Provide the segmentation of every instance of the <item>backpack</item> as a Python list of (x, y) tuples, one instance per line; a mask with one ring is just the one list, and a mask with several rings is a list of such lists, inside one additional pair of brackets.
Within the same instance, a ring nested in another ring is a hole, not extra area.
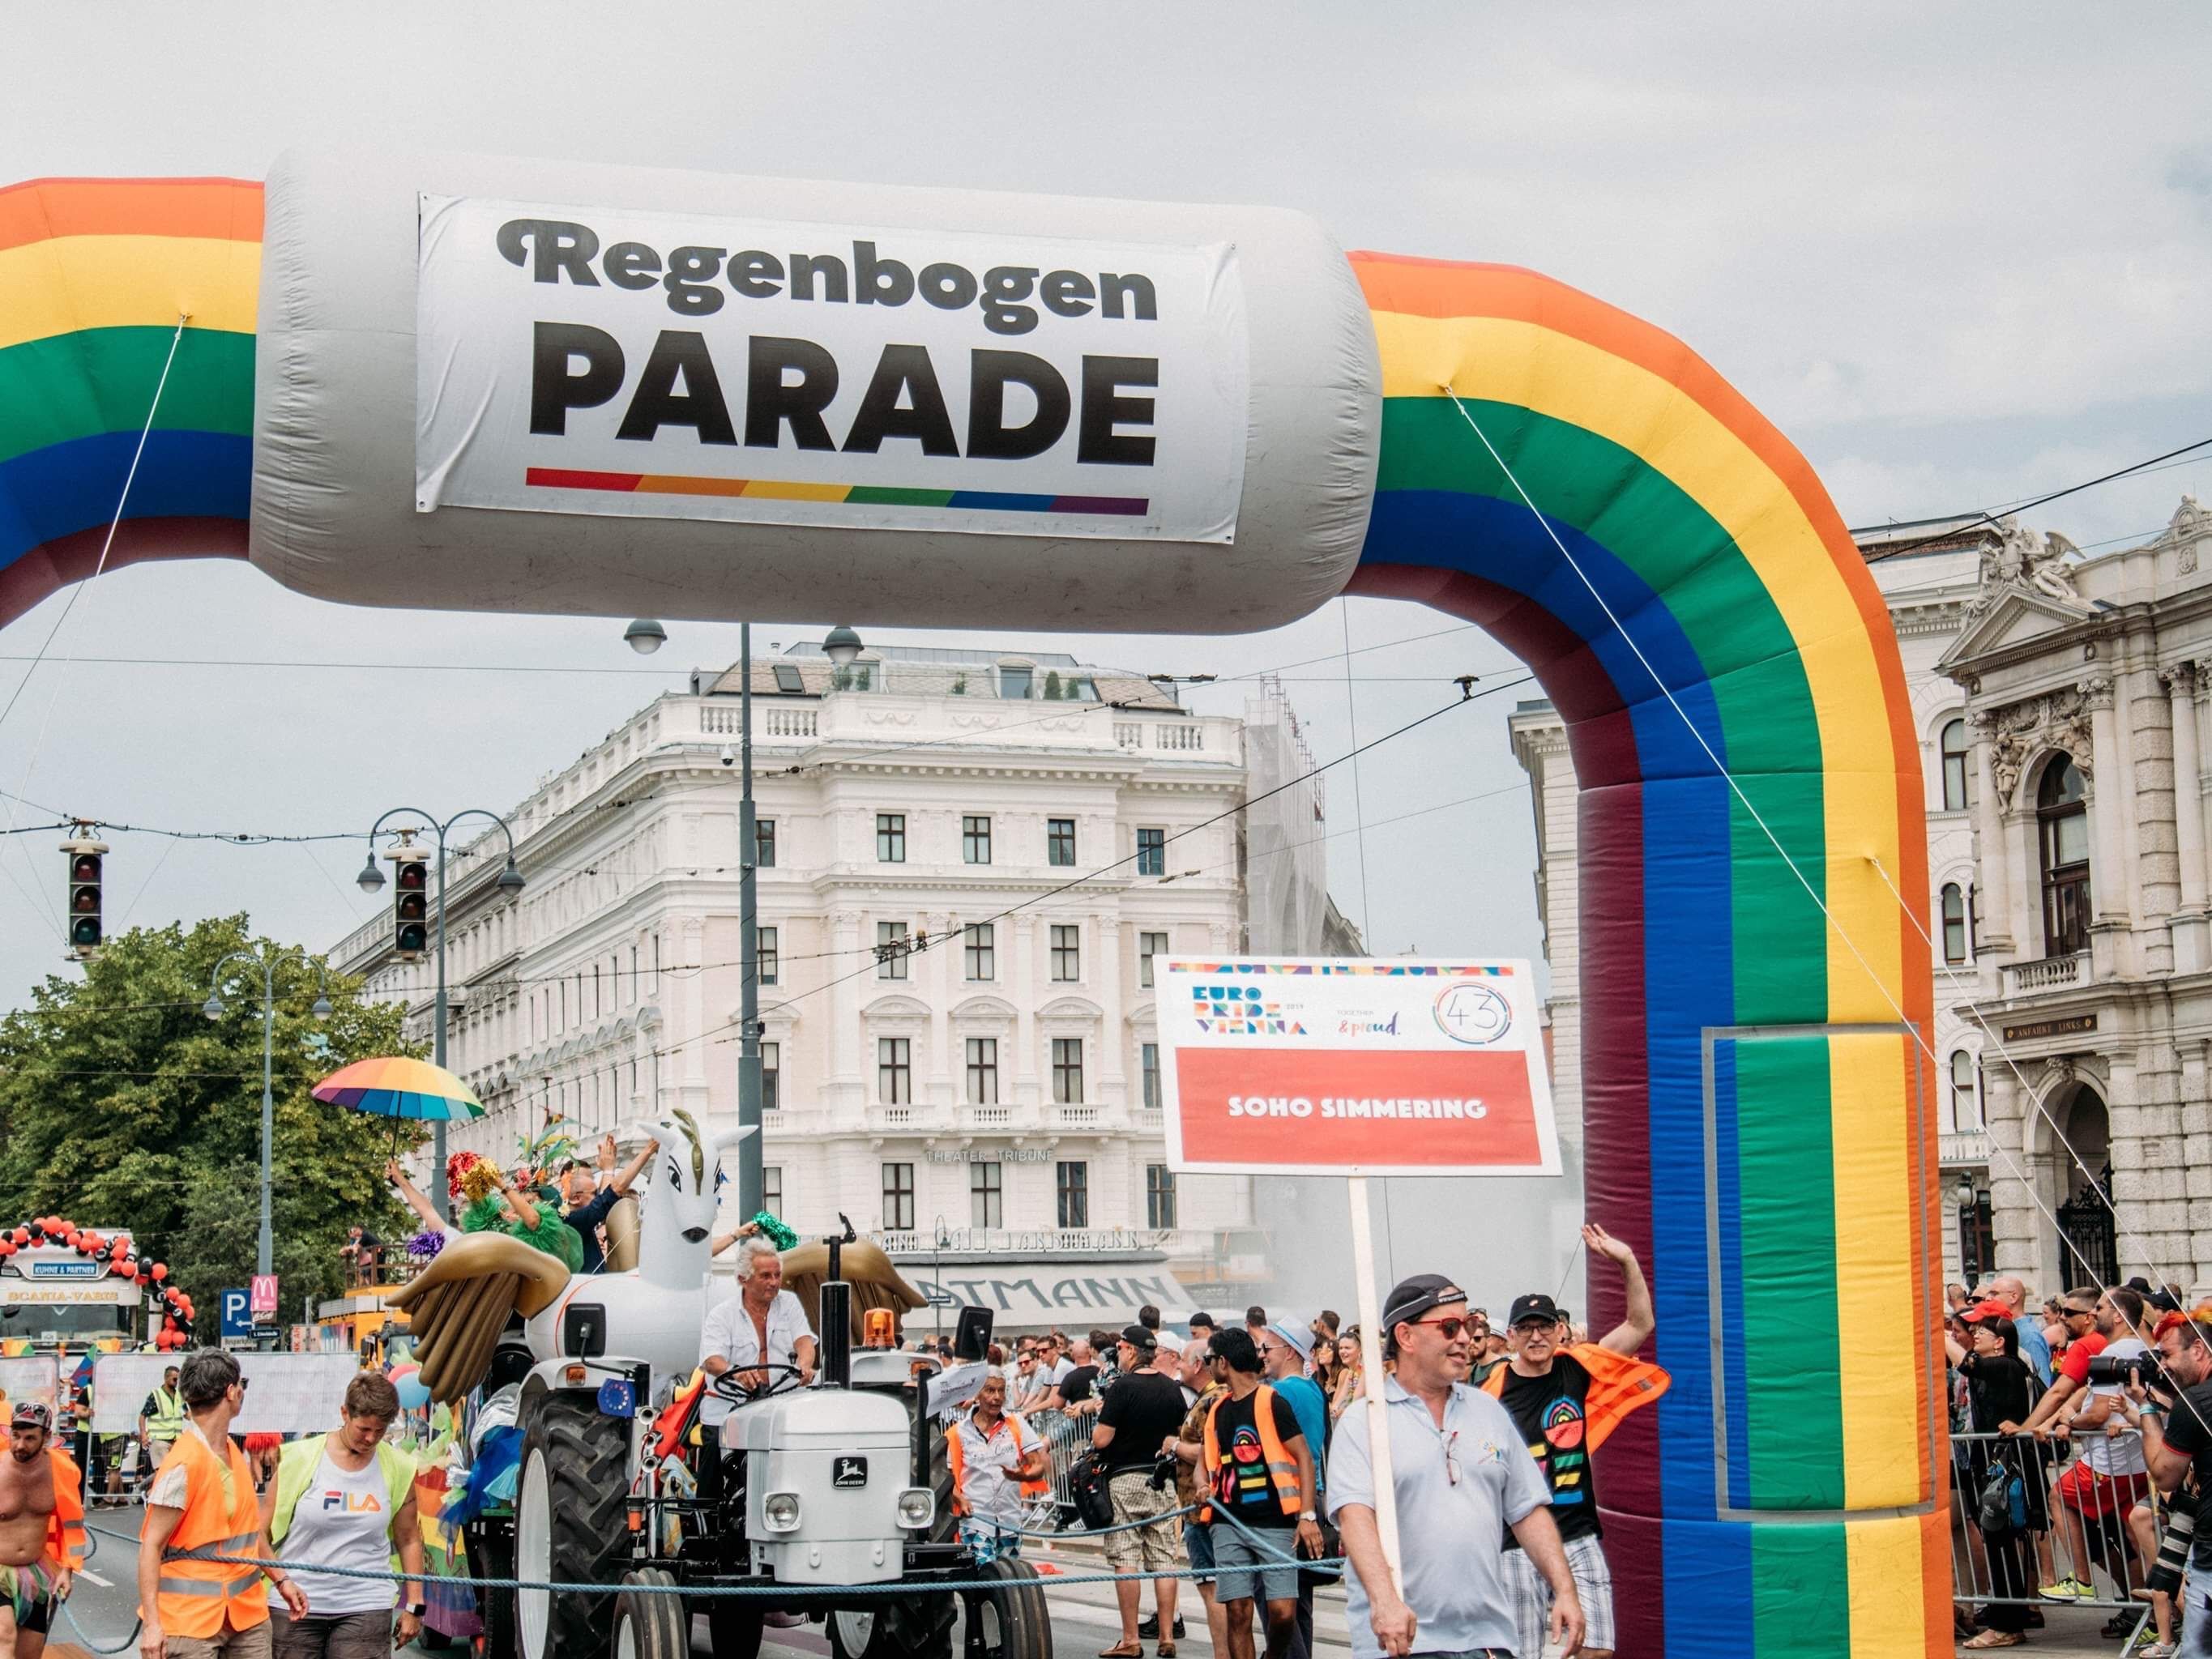
[(1095, 1449), (1081, 1454), (1070, 1467), (1068, 1476), (1069, 1493), (1079, 1519), (1086, 1529), (1102, 1530), (1113, 1525), (1114, 1513), (1109, 1480), (1100, 1452)]
[(1978, 1501), (1976, 1520), (1985, 1536), (1998, 1536), (2024, 1530), (2028, 1521), (2023, 1479), (2008, 1463), (2000, 1458), (1990, 1462)]

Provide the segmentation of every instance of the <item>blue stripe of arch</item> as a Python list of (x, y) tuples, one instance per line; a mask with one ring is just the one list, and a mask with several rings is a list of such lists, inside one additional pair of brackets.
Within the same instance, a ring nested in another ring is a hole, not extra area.
[[(108, 524), (113, 518), (140, 435), (134, 431), (103, 434), (49, 446), (0, 463), (0, 568), (47, 543)], [(250, 505), (252, 447), (250, 437), (241, 434), (157, 429), (150, 434), (126, 503), (125, 519), (166, 517), (247, 518)]]

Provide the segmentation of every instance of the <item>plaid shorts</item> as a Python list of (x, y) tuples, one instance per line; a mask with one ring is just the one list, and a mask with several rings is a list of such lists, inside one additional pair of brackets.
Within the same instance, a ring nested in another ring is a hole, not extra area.
[[(1586, 1650), (1609, 1651), (1615, 1648), (1615, 1631), (1609, 1569), (1599, 1536), (1586, 1534), (1564, 1541), (1565, 1553), (1586, 1621), (1583, 1647)], [(1519, 1653), (1530, 1656), (1543, 1654), (1552, 1603), (1551, 1589), (1523, 1549), (1510, 1547), (1504, 1552), (1505, 1574), (1513, 1601)]]
[(1115, 1525), (1125, 1529), (1108, 1533), (1102, 1540), (1108, 1563), (1118, 1571), (1170, 1571), (1179, 1568), (1176, 1522), (1162, 1519), (1134, 1527), (1125, 1524), (1164, 1516), (1177, 1507), (1173, 1487), (1156, 1488), (1148, 1470), (1131, 1470), (1115, 1474), (1109, 1482)]

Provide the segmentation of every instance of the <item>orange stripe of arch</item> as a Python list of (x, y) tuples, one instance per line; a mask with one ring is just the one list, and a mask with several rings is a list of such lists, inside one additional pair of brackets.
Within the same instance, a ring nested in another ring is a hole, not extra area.
[[(1884, 638), (1892, 626), (1877, 586), (1808, 462), (1736, 389), (1687, 346), (1665, 331), (1563, 283), (1520, 267), (1354, 251), (1347, 256), (1372, 308), (1422, 317), (1492, 316), (1552, 329), (1628, 361), (1676, 386), (1709, 411), (1781, 479), (1829, 551), (1872, 638)], [(1875, 652), (1895, 753), (1901, 757), (1918, 753), (1900, 659), (1895, 652)], [(1899, 888), (1910, 895), (1925, 887), (1925, 841), (1902, 834)], [(1932, 981), (1908, 975), (1902, 1000), (1912, 1017), (1924, 1018), (1932, 1010)], [(1900, 821), (1907, 803), (1899, 799)]]
[(264, 187), (259, 182), (223, 178), (191, 179), (45, 179), (0, 188), (0, 251), (64, 236), (133, 234), (170, 236), (258, 242), (263, 237)]

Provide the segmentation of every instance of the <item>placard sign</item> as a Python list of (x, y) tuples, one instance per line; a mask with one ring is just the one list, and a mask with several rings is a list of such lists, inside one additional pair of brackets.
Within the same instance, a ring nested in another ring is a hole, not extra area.
[(1156, 963), (1170, 1163), (1180, 1171), (1431, 1175), (1556, 1175), (1560, 1164), (1533, 977), (1528, 963), (1249, 957)]
[[(341, 1416), (346, 1387), (362, 1367), (354, 1353), (307, 1354), (272, 1352), (236, 1355), (248, 1387), (245, 1406), (232, 1425), (233, 1432), (311, 1432), (335, 1427)], [(161, 1353), (134, 1353), (100, 1357), (94, 1366), (94, 1433), (135, 1433), (138, 1408), (177, 1357)]]
[(1234, 245), (1133, 242), (860, 223), (825, 224), (427, 195), (420, 197), (416, 479), (418, 511), (453, 506), (791, 525), (1225, 543), (1234, 539), (1249, 425), (1244, 309)]

